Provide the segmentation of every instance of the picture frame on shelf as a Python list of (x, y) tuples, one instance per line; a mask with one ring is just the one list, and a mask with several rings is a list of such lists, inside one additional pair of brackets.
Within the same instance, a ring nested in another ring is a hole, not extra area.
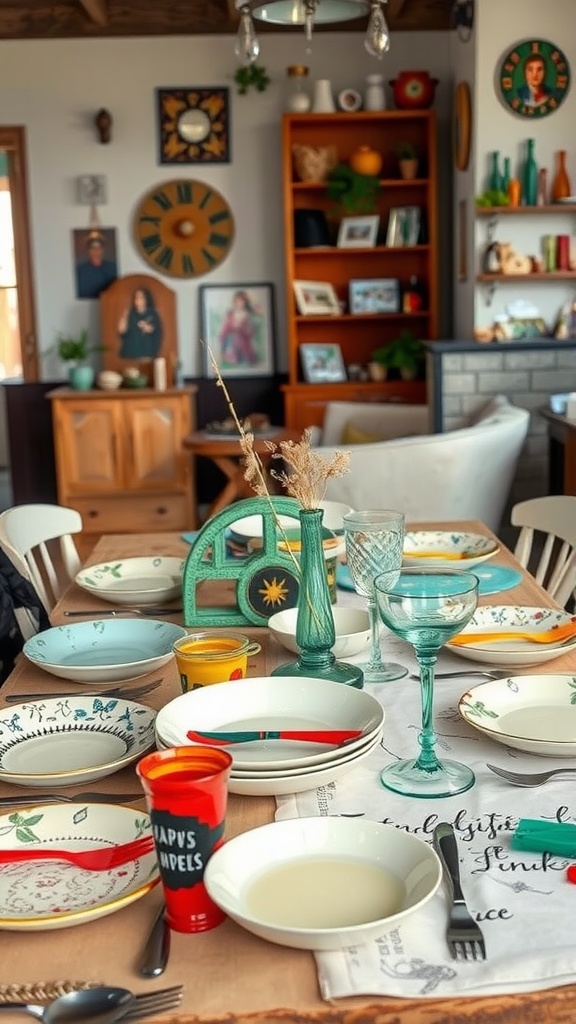
[(302, 315), (340, 315), (340, 304), (333, 285), (328, 282), (299, 280), (294, 282), (294, 291), (298, 312)]
[(388, 222), (386, 240), (386, 245), (390, 247), (400, 247), (417, 245), (419, 240), (421, 227), (421, 208), (416, 206), (391, 207)]
[(273, 375), (275, 370), (275, 317), (274, 288), (270, 282), (199, 286), (200, 334), (203, 344), (205, 378), (216, 378), (215, 362), (222, 377), (257, 377)]
[(398, 279), (387, 278), (389, 279), (358, 279), (349, 281), (349, 313), (356, 315), (390, 313), (400, 313), (400, 287)]
[(347, 376), (340, 345), (329, 343), (303, 343), (299, 347), (303, 376), (307, 383), (332, 383), (346, 381)]
[(342, 248), (374, 247), (376, 243), (380, 219), (378, 215), (368, 215), (353, 217), (344, 217), (340, 222), (337, 240), (337, 247)]

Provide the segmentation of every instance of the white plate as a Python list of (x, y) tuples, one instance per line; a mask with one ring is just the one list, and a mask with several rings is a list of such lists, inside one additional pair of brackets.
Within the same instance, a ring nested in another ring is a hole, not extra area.
[(320, 763), (283, 769), (252, 770), (241, 768), (232, 768), (231, 776), (240, 781), (252, 779), (257, 780), (265, 778), (271, 780), (309, 775), (311, 773), (354, 760), (359, 754), (368, 753), (379, 744), (382, 737), (382, 730), (379, 730), (376, 734), (363, 742), (361, 746), (356, 747), (349, 753), (345, 747), (335, 751), (332, 760)]
[(184, 562), (181, 558), (154, 556), (122, 559), (90, 566), (80, 571), (75, 578), (77, 584), (92, 595), (112, 603), (123, 604), (157, 604), (163, 601), (169, 601), (181, 595), (182, 589), (182, 575)]
[(313, 789), (326, 785), (351, 771), (377, 747), (381, 737), (377, 735), (372, 743), (347, 759), (338, 762), (311, 766), (310, 770), (300, 774), (292, 774), (288, 777), (282, 778), (268, 778), (264, 772), (262, 778), (246, 779), (231, 773), (228, 784), (229, 792), (241, 795), (254, 796), (285, 795)]
[(405, 533), (403, 552), (403, 561), (405, 565), (431, 566), (440, 566), (466, 570), (494, 556), (499, 550), (499, 545), (489, 538), (480, 534), (456, 531), (417, 531)]
[[(230, 917), (251, 932), (268, 941), (303, 949), (327, 950), (364, 944), (397, 927), (412, 914), (418, 913), (439, 888), (442, 875), (441, 863), (431, 845), (403, 830), (374, 821), (329, 817), (305, 817), (275, 822), (253, 829), (231, 839), (212, 855), (206, 867), (204, 881), (210, 896)], [(269, 892), (261, 890), (258, 898), (253, 887), (264, 875), (286, 869), (291, 873), (276, 884), (269, 875)], [(354, 893), (354, 905), (349, 902), (349, 885)]]
[(173, 658), (172, 644), (187, 633), (186, 629), (172, 623), (159, 620), (122, 618), (108, 620), (98, 619), (50, 628), (37, 634), (25, 642), (23, 652), (33, 664), (56, 676), (80, 683), (112, 682), (133, 678), (156, 670)]
[[(88, 871), (63, 861), (33, 861), (0, 865), (0, 929), (35, 931), (61, 928), (84, 923), (115, 912), (145, 895), (159, 880), (156, 852), (106, 871)], [(0, 816), (0, 849), (8, 849), (53, 847), (75, 851), (129, 842), (151, 833), (148, 815), (141, 811), (114, 805), (58, 805), (32, 807)]]
[(105, 697), (72, 696), (25, 703), (0, 711), (0, 781), (21, 785), (43, 787), (80, 785), (112, 774), (141, 757), (155, 743), (154, 724), (156, 712), (135, 702)]
[[(342, 684), (314, 678), (273, 676), (247, 679), (217, 684), (182, 694), (163, 707), (156, 717), (156, 731), (162, 742), (169, 746), (187, 745), (191, 742), (186, 735), (189, 730), (208, 731), (307, 729), (361, 729), (366, 736), (351, 742), (357, 745), (378, 732), (384, 722), (384, 710), (378, 701), (366, 692)], [(334, 759), (334, 748), (326, 745), (277, 740), (253, 741), (226, 747), (233, 757), (233, 766), (253, 770), (280, 769), (321, 763)]]
[[(512, 666), (537, 665), (550, 661), (576, 648), (576, 637), (561, 643), (542, 644), (521, 640), (479, 642), (473, 645), (459, 646), (448, 642), (445, 648), (466, 659), (490, 665)], [(477, 609), (473, 617), (461, 634), (470, 635), (479, 630), (493, 632), (515, 630), (537, 632), (545, 631), (556, 625), (562, 625), (573, 620), (573, 616), (563, 610), (544, 607), (512, 606), (487, 606)]]
[(547, 756), (576, 758), (576, 677), (572, 675), (529, 675), (509, 677), (484, 683), (469, 690), (460, 698), (458, 709), (463, 719), (474, 728), (495, 741), (519, 750)]

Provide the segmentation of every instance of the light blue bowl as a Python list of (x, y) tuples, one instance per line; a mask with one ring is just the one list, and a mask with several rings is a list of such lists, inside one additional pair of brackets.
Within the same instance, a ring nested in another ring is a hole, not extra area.
[(558, 415), (566, 415), (567, 403), (569, 396), (568, 392), (562, 394), (554, 394), (549, 396), (549, 407), (552, 412)]
[(185, 628), (162, 620), (120, 618), (107, 621), (100, 619), (55, 627), (37, 634), (25, 642), (23, 650), (27, 658), (37, 666), (54, 675), (79, 683), (113, 682), (136, 677), (156, 670), (173, 658), (172, 648), (175, 641), (188, 633)]

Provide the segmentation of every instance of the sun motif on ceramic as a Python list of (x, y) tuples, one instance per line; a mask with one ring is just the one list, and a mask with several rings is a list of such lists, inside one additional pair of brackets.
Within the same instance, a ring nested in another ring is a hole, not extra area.
[(274, 577), (270, 580), (264, 579), (262, 588), (258, 591), (262, 597), (264, 605), (273, 605), (282, 603), (286, 601), (289, 592), (285, 579), (280, 580)]

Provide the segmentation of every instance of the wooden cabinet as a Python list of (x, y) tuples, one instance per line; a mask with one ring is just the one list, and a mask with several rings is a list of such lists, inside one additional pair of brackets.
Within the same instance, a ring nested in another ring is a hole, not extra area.
[(182, 441), (195, 427), (194, 388), (176, 389), (160, 392), (151, 390), (119, 391), (109, 395), (102, 391), (79, 392), (68, 388), (59, 388), (47, 394), (51, 400), (56, 460), (58, 502), (75, 508), (82, 514), (85, 533), (126, 532), (190, 529), (196, 525), (197, 512), (192, 460), (182, 447)]
[[(423, 403), (427, 397), (425, 381), (387, 380), (377, 385), (349, 380), (341, 383), (311, 384), (304, 381), (299, 348), (303, 343), (339, 344), (345, 365), (369, 363), (372, 351), (407, 329), (423, 341), (438, 337), (438, 246), (436, 121), (433, 110), (316, 114), (289, 114), (283, 116), (283, 177), (288, 357), (289, 382), (285, 388), (285, 424), (292, 429), (321, 421), (325, 402), (334, 399), (366, 401), (402, 400)], [(324, 182), (297, 181), (293, 161), (293, 145), (336, 147), (338, 162), (346, 163), (356, 149), (367, 144), (384, 157), (377, 200), (379, 231), (375, 246), (346, 247), (336, 245), (342, 213), (335, 211)], [(352, 314), (349, 307), (349, 285), (351, 280), (376, 281), (395, 279), (401, 294), (415, 275), (423, 294), (423, 306), (416, 312), (404, 312), (402, 307), (391, 312)], [(327, 282), (333, 286), (343, 309), (339, 315), (301, 315), (294, 297), (294, 281)], [(295, 247), (295, 210), (322, 210), (329, 220), (330, 246)], [(392, 211), (405, 207), (417, 207), (420, 212), (420, 227), (415, 244), (387, 244)], [(400, 177), (396, 152), (401, 143), (411, 142), (419, 154), (418, 177), (407, 181)], [(307, 415), (315, 409), (316, 419)]]

